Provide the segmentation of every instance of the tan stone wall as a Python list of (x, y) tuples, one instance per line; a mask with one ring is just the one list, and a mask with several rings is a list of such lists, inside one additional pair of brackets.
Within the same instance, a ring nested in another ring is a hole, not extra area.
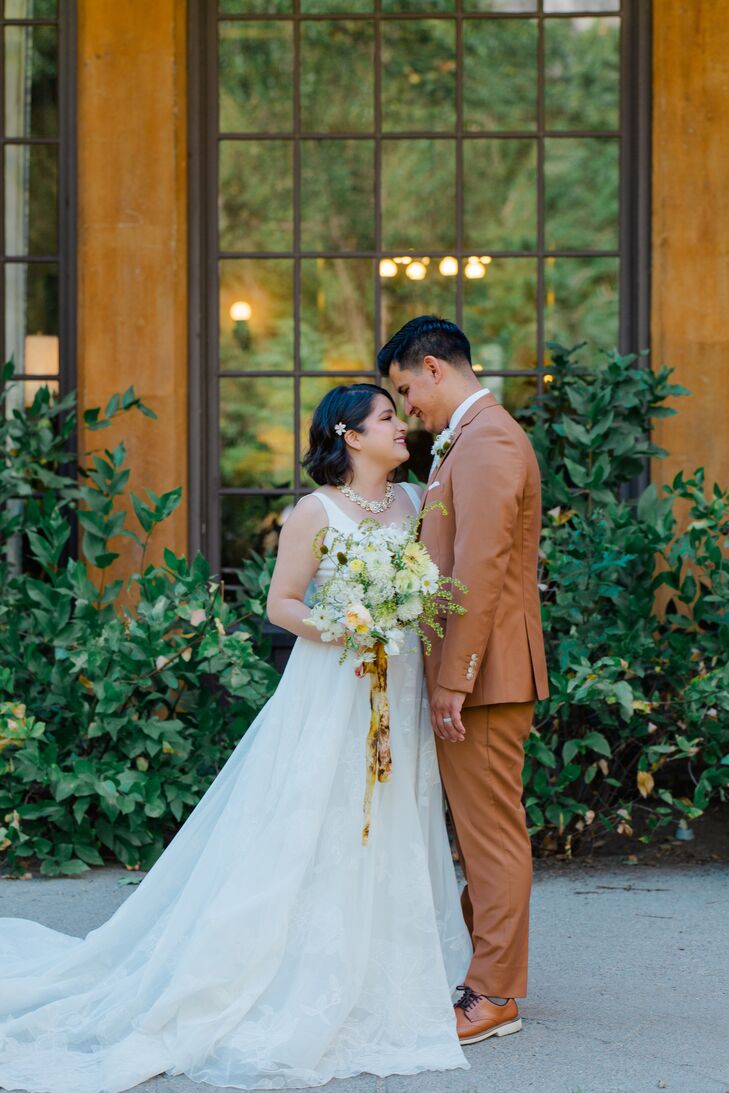
[[(137, 413), (126, 415), (120, 428), (81, 436), (84, 448), (113, 445), (122, 437), (127, 445), (132, 472), (130, 487), (140, 494), (147, 485), (159, 493), (178, 485), (187, 486), (187, 442), (186, 33), (185, 0), (78, 0), (78, 264), (79, 268), (78, 347), (79, 394), (82, 408), (104, 404), (111, 394), (133, 384), (138, 394), (160, 415), (156, 423)], [(159, 558), (164, 544), (182, 552), (187, 549), (187, 515), (184, 503), (159, 537), (150, 560)], [(128, 540), (114, 575), (133, 571), (139, 563), (138, 548)]]
[(654, 462), (652, 471), (655, 482), (669, 482), (678, 470), (705, 466), (708, 478), (729, 485), (729, 443), (726, 424), (729, 411), (729, 6), (725, 0), (654, 0), (652, 341), (654, 364), (665, 363), (676, 367), (674, 379), (690, 389), (693, 395), (674, 402), (680, 414), (661, 423), (655, 439), (671, 453), (668, 459)]

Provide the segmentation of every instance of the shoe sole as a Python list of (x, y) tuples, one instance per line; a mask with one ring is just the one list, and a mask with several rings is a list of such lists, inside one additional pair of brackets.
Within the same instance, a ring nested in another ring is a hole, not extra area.
[(460, 1045), (467, 1045), (477, 1043), (493, 1036), (499, 1037), (509, 1035), (522, 1030), (522, 1021), (519, 1016), (517, 1019), (505, 1023), (491, 1028), (481, 1033), (467, 1037), (459, 1037)]

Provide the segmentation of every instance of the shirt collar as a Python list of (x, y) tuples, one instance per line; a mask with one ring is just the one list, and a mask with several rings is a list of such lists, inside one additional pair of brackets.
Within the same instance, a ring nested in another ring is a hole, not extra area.
[(472, 394), (463, 401), (456, 409), (451, 416), (448, 427), (452, 430), (456, 428), (463, 416), (473, 403), (483, 396), (489, 393), (489, 388), (484, 388)]

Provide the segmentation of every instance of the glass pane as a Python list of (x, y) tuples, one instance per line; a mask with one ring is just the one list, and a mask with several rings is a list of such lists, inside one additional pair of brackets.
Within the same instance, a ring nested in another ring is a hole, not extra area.
[(382, 25), (382, 114), (384, 131), (453, 130), (455, 125), (456, 60), (455, 55), (455, 21), (442, 20), (410, 20), (406, 22), (385, 21)]
[(471, 342), (474, 367), (486, 370), (535, 368), (537, 351), (537, 264), (534, 258), (497, 258), (484, 266), (484, 275), (477, 278), (464, 278), (464, 325)]
[(35, 255), (54, 255), (58, 248), (57, 234), (58, 222), (57, 195), (57, 145), (5, 145), (5, 253), (12, 256)]
[(13, 137), (52, 137), (58, 133), (58, 74), (57, 70), (58, 32), (55, 27), (7, 27), (5, 31), (4, 83), (5, 89), (5, 135)]
[(607, 138), (553, 138), (545, 141), (545, 233), (546, 249), (612, 249), (618, 247), (619, 211), (619, 141)]
[(503, 376), (485, 375), (482, 381), (483, 385), (487, 387), (496, 398), (510, 413), (514, 413), (527, 405), (537, 392), (537, 382), (536, 377), (528, 376)]
[(219, 239), (221, 250), (266, 251), (291, 250), (293, 245), (293, 157), (291, 141), (220, 141), (220, 161)]
[(371, 259), (319, 258), (301, 260), (301, 369), (367, 370), (374, 367), (374, 263)]
[(455, 0), (382, 0), (382, 11), (389, 13), (410, 12), (420, 12), (424, 13), (433, 12), (444, 12), (453, 11), (455, 7)]
[(293, 485), (294, 449), (294, 390), (292, 378), (277, 377), (253, 378), (227, 377), (220, 380), (220, 410), (221, 482), (224, 487), (257, 487), (279, 488)]
[(620, 11), (620, 0), (544, 0), (544, 13), (560, 13), (573, 11), (586, 12), (609, 12)]
[(292, 24), (284, 21), (262, 22), (221, 23), (219, 47), (219, 125), (222, 132), (279, 132), (293, 130), (293, 49)]
[(17, 371), (23, 372), (26, 341), (26, 335), (58, 335), (58, 300), (59, 286), (58, 265), (54, 263), (5, 263), (5, 353), (4, 360), (14, 356)]
[(293, 507), (293, 496), (263, 495), (245, 496), (225, 495), (221, 498), (222, 532), (221, 562), (223, 567), (236, 568), (254, 551), (263, 554), (276, 551), (282, 523)]
[(478, 250), (498, 249), (507, 250), (533, 250), (537, 245), (537, 147), (535, 139), (476, 139), (464, 142), (464, 238), (466, 247)]
[(546, 126), (551, 129), (619, 129), (620, 73), (620, 19), (607, 17), (602, 19), (582, 18), (545, 21), (545, 72)]
[(373, 0), (301, 0), (301, 13), (364, 13), (373, 11)]
[(406, 274), (410, 265), (399, 264), (397, 276), (381, 279), (381, 319), (380, 344), (382, 344), (409, 319), (425, 314), (435, 314), (454, 320), (456, 307), (456, 277), (440, 274), (437, 260), (425, 257), (417, 260), (425, 265), (427, 275), (419, 279), (413, 279)]
[(47, 387), (54, 398), (57, 398), (59, 393), (59, 385), (57, 381), (49, 380), (34, 381), (25, 381), (19, 385), (22, 391), (22, 405), (26, 408), (31, 406), (39, 389), (43, 387)]
[(265, 370), (288, 371), (293, 368), (294, 341), (293, 336), (293, 261), (284, 259), (232, 259), (220, 261), (219, 341), (220, 345), (220, 369), (225, 370)]
[(5, 0), (4, 13), (6, 18), (32, 18), (36, 19), (45, 18), (56, 18), (58, 14), (57, 7), (57, 0)]
[[(301, 38), (301, 124), (303, 132), (372, 131), (374, 123), (374, 35), (372, 22), (357, 22), (318, 20), (303, 22)], [(337, 89), (347, 87), (346, 95), (337, 94)]]
[(416, 140), (387, 140), (382, 143), (382, 227), (383, 247), (388, 250), (452, 250), (455, 244), (455, 142), (451, 140)]
[(464, 10), (480, 12), (527, 13), (536, 12), (538, 0), (464, 0)]
[(604, 258), (546, 258), (545, 263), (545, 332), (547, 340), (556, 341), (568, 346), (585, 339), (597, 346), (608, 349), (617, 345), (619, 328), (618, 299), (618, 281), (619, 259)]
[(531, 130), (536, 128), (537, 92), (537, 23), (533, 20), (467, 20), (464, 24), (464, 124), (467, 129), (486, 130)]
[(374, 146), (371, 140), (339, 140), (315, 141), (305, 140), (301, 145), (302, 250), (368, 250), (374, 248)]

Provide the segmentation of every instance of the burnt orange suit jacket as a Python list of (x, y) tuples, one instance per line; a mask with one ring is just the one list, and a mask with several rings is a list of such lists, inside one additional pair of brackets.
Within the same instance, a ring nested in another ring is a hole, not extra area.
[(434, 637), (431, 654), (424, 659), (430, 693), (437, 684), (467, 694), (465, 706), (523, 702), (549, 695), (537, 581), (538, 551), (541, 523), (541, 479), (536, 457), (525, 432), (489, 392), (469, 407), (454, 431), (451, 446), (431, 473), (423, 498), (423, 509), (440, 500), (447, 511), (425, 511), (420, 537), (443, 574), (459, 578), (469, 591), (457, 596), (467, 612), (444, 619), (445, 638)]

